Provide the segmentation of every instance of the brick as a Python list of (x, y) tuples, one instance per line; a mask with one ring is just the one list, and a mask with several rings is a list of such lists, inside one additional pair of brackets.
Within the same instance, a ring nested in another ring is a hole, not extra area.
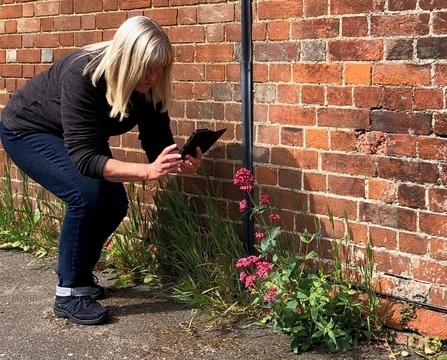
[(309, 19), (297, 20), (292, 22), (292, 39), (312, 39), (333, 38), (339, 36), (339, 29), (340, 25), (338, 19), (331, 18), (327, 19)]
[(294, 82), (303, 83), (329, 83), (342, 84), (342, 65), (338, 64), (293, 64), (292, 71), (292, 78)]
[(60, 4), (61, 14), (72, 14), (73, 12), (73, 0), (61, 0)]
[(337, 176), (329, 175), (328, 178), (328, 191), (333, 194), (351, 197), (365, 198), (365, 181), (366, 180), (354, 177)]
[(435, 79), (434, 81), (435, 85), (447, 85), (447, 64), (436, 64), (434, 65), (435, 73)]
[(279, 142), (279, 129), (278, 127), (268, 126), (258, 125), (257, 128), (256, 138), (256, 142), (270, 144), (278, 144)]
[(447, 213), (447, 190), (444, 188), (435, 187), (430, 189), (429, 189), (428, 193), (429, 205), (429, 210), (432, 211), (436, 212)]
[(418, 89), (418, 88), (414, 90), (414, 106), (416, 110), (441, 109), (443, 108), (443, 102), (444, 95), (442, 89)]
[(447, 278), (445, 275), (445, 270), (444, 265), (436, 262), (430, 261), (425, 260), (418, 257), (413, 258), (413, 275), (416, 280), (424, 281), (440, 285), (447, 285)]
[(447, 33), (447, 11), (442, 11), (444, 12), (434, 12), (433, 15), (433, 33), (436, 35), (442, 35)]
[(174, 45), (174, 51), (175, 61), (176, 63), (181, 62), (193, 62), (194, 60), (194, 46), (192, 45)]
[(198, 23), (210, 23), (233, 22), (235, 19), (235, 13), (233, 4), (212, 4), (214, 5), (202, 6), (197, 7), (197, 19)]
[(305, 150), (294, 148), (273, 147), (271, 150), (271, 164), (273, 165), (290, 167), (297, 168), (316, 169), (318, 166), (318, 155), (317, 151), (311, 150)]
[(61, 33), (59, 36), (61, 46), (73, 46), (74, 44), (74, 34), (72, 33)]
[(431, 133), (431, 124), (432, 118), (431, 114), (423, 113), (408, 113), (389, 111), (375, 110), (371, 112), (371, 130), (376, 131), (405, 134), (427, 135)]
[[(94, 30), (96, 27), (96, 22), (95, 17), (96, 16), (88, 14), (90, 15), (83, 15), (81, 18), (81, 26), (83, 30)], [(101, 37), (102, 39), (102, 36)]]
[(354, 88), (354, 101), (356, 106), (362, 108), (377, 107), (382, 104), (382, 87), (374, 87), (360, 86)]
[(372, 68), (370, 64), (356, 63), (345, 63), (345, 84), (371, 84)]
[(378, 176), (385, 179), (406, 181), (423, 184), (426, 183), (433, 184), (437, 183), (438, 175), (437, 165), (429, 162), (392, 158), (381, 157), (377, 159), (377, 164)]
[(286, 146), (302, 147), (304, 144), (304, 139), (303, 130), (299, 128), (291, 127), (282, 127), (280, 130), (280, 137), (281, 139), (280, 144)]
[[(280, 0), (268, 0), (257, 4), (257, 12), (259, 20), (276, 19), (281, 18), (301, 18), (303, 11), (302, 1)], [(274, 9), (274, 11), (271, 10)]]
[(396, 11), (415, 10), (416, 8), (416, 0), (389, 0), (388, 9), (388, 10), (392, 11)]
[(116, 13), (100, 13), (96, 15), (96, 23), (97, 29), (116, 29), (126, 20), (126, 16), (125, 12), (118, 12)]
[(189, 99), (193, 98), (193, 90), (192, 83), (175, 83), (173, 87), (174, 94), (175, 98), (180, 99)]
[(304, 13), (306, 17), (314, 17), (328, 14), (328, 0), (314, 0), (309, 2), (305, 2), (304, 7)]
[(447, 37), (430, 37), (422, 38), (418, 39), (417, 44), (417, 52), (418, 58), (423, 59), (447, 59)]
[(359, 154), (350, 154), (328, 153), (324, 153), (320, 155), (322, 158), (321, 163), (322, 170), (326, 172), (330, 172), (346, 174), (358, 176), (362, 175), (367, 176), (376, 176), (376, 171), (373, 157), (369, 155)]
[(345, 106), (351, 106), (352, 104), (352, 88), (350, 87), (336, 87), (328, 86), (327, 89), (327, 101), (328, 105)]
[(208, 100), (212, 98), (212, 88), (211, 84), (207, 83), (197, 83), (193, 85), (193, 94), (195, 99), (200, 100)]
[(420, 214), (420, 230), (428, 234), (439, 236), (443, 236), (443, 237), (447, 236), (447, 216), (443, 214), (438, 214), (422, 212)]
[(355, 1), (337, 0), (331, 0), (331, 14), (337, 15), (344, 14), (355, 14), (375, 12), (384, 10), (384, 6), (385, 0), (359, 0)]
[(103, 10), (105, 11), (109, 11), (118, 10), (118, 0), (103, 0)]
[(411, 110), (413, 106), (413, 96), (411, 88), (397, 87), (385, 87), (384, 89), (383, 104), (383, 108), (390, 110)]
[(430, 258), (443, 261), (447, 260), (447, 242), (445, 239), (435, 238), (431, 238), (430, 241)]
[(327, 190), (327, 184), (326, 186), (327, 179), (327, 175), (322, 173), (315, 173), (306, 171), (304, 175), (304, 180), (303, 184), (304, 190), (315, 192), (326, 192)]
[(212, 120), (210, 119), (222, 120), (224, 117), (223, 104), (217, 103), (211, 103), (195, 102), (193, 103), (187, 103), (186, 110), (186, 117), (190, 119), (205, 119)]
[(417, 137), (412, 135), (406, 134), (387, 134), (386, 149), (386, 155), (391, 156), (397, 156), (416, 157), (417, 153)]
[(17, 52), (17, 61), (21, 63), (39, 63), (41, 59), (41, 51), (36, 49), (22, 50), (19, 49)]
[(225, 78), (225, 68), (223, 65), (219, 65), (209, 64), (205, 66), (205, 79), (209, 81), (223, 81)]
[(289, 82), (291, 79), (291, 65), (289, 64), (276, 64), (272, 63), (274, 64), (269, 64), (269, 80), (273, 82)]
[(342, 36), (349, 37), (362, 37), (367, 36), (368, 32), (368, 20), (366, 16), (351, 16), (342, 18)]
[(295, 42), (283, 42), (279, 43), (267, 43), (255, 44), (254, 51), (254, 59), (258, 61), (295, 61), (299, 60), (299, 45)]
[(18, 78), (22, 76), (22, 66), (20, 65), (4, 64), (0, 64), (0, 72), (4, 78), (10, 77), (14, 78)]
[(323, 214), (327, 215), (328, 209), (330, 210), (334, 217), (344, 218), (346, 214), (347, 219), (353, 220), (356, 218), (357, 210), (357, 206), (355, 201), (349, 200), (342, 198), (331, 196), (319, 194), (310, 194), (309, 197), (310, 203), (309, 212), (316, 214)]
[(397, 198), (397, 193), (398, 187), (394, 182), (382, 179), (373, 179), (368, 179), (368, 199), (379, 200), (385, 203), (394, 203)]
[(0, 6), (0, 19), (9, 19), (20, 18), (22, 15), (22, 7), (19, 3), (15, 5), (4, 5)]
[(268, 39), (273, 41), (284, 40), (289, 40), (290, 28), (290, 23), (287, 21), (276, 21), (267, 24), (267, 27)]
[(81, 47), (85, 45), (101, 42), (103, 39), (102, 35), (103, 35), (101, 31), (84, 31), (81, 33), (75, 33), (74, 36), (74, 45), (77, 47)]
[(284, 106), (272, 104), (270, 107), (270, 122), (288, 125), (303, 126), (314, 126), (316, 123), (316, 113), (315, 109), (311, 108)]
[(381, 247), (385, 248), (389, 250), (395, 250), (397, 246), (397, 236), (395, 231), (389, 229), (385, 229), (381, 227), (370, 226), (369, 230), (370, 236), (370, 241), (372, 246), (377, 247)]
[(57, 31), (81, 30), (81, 20), (80, 22), (81, 17), (79, 16), (64, 16), (62, 17), (56, 17), (54, 20), (54, 29)]
[(383, 15), (377, 16), (373, 15), (371, 18), (371, 36), (423, 36), (429, 34), (429, 24), (430, 16), (426, 13), (421, 14), (397, 15)]
[(374, 261), (376, 264), (376, 271), (383, 272), (397, 276), (410, 277), (411, 265), (410, 259), (399, 255), (380, 251), (374, 252)]
[(391, 40), (386, 40), (386, 54), (385, 56), (386, 60), (412, 60), (414, 51), (413, 44), (413, 39), (395, 39)]
[(425, 188), (421, 186), (412, 184), (398, 184), (398, 202), (400, 205), (413, 208), (426, 209), (425, 196)]
[(199, 43), (196, 47), (196, 60), (199, 62), (218, 62), (233, 61), (234, 47), (232, 44), (208, 44), (204, 45)]
[(255, 170), (255, 177), (258, 183), (261, 183), (267, 185), (277, 185), (278, 183), (278, 169), (270, 167), (261, 166), (257, 166)]
[(373, 68), (373, 83), (387, 85), (429, 85), (431, 80), (430, 65), (397, 64), (393, 63), (378, 63)]
[(0, 49), (14, 49), (21, 48), (22, 46), (22, 36), (18, 35), (0, 35)]
[(205, 34), (203, 26), (178, 26), (180, 27), (175, 27), (170, 30), (169, 35), (170, 41), (173, 43), (197, 43), (195, 42), (203, 43), (205, 39)]
[(58, 15), (59, 13), (59, 1), (46, 1), (44, 2), (36, 2), (34, 5), (34, 15), (37, 16), (41, 16)]
[(326, 42), (322, 41), (307, 41), (302, 43), (301, 44), (300, 60), (302, 61), (326, 61)]
[(268, 80), (268, 64), (264, 63), (255, 63), (253, 66), (253, 71), (252, 69), (253, 77), (253, 82), (256, 83), (266, 83)]
[(224, 40), (224, 27), (220, 24), (211, 24), (207, 26), (205, 31), (206, 35), (206, 41), (209, 42), (223, 42)]
[[(197, 22), (197, 9), (195, 8), (180, 8), (177, 10), (178, 14), (178, 24), (181, 25), (189, 25), (196, 24)], [(229, 29), (236, 29), (236, 24), (231, 24), (235, 26), (234, 27)], [(237, 27), (239, 31), (239, 36), (240, 34), (240, 26), (237, 26)], [(229, 32), (227, 27), (227, 39), (228, 37), (228, 32)]]
[(417, 214), (415, 211), (398, 207), (393, 205), (388, 205), (364, 202), (359, 205), (359, 219), (363, 222), (368, 222), (386, 227), (416, 232)]
[(17, 22), (17, 32), (20, 33), (27, 33), (40, 32), (40, 19), (34, 18), (32, 19), (18, 19)]
[(337, 151), (354, 151), (356, 147), (356, 139), (354, 131), (331, 130), (330, 131), (330, 149)]
[(299, 85), (287, 84), (279, 84), (277, 88), (277, 102), (281, 103), (290, 104), (295, 104), (299, 103), (300, 99), (300, 87)]
[(423, 137), (419, 137), (419, 156), (421, 159), (440, 160), (442, 161), (447, 159), (447, 139), (441, 138)]
[(151, 3), (151, 0), (119, 0), (119, 6), (121, 10), (129, 10), (150, 7)]
[(311, 148), (328, 149), (329, 145), (329, 142), (328, 131), (324, 129), (307, 128), (305, 132), (306, 142), (306, 148)]
[(315, 85), (302, 85), (301, 87), (301, 91), (302, 103), (307, 104), (318, 104), (323, 105), (325, 101), (325, 90), (323, 86)]
[(52, 32), (54, 29), (54, 19), (52, 18), (42, 18), (41, 21), (41, 31), (44, 32)]
[(173, 63), (172, 75), (174, 80), (181, 81), (200, 81), (204, 79), (204, 75), (205, 73), (203, 64), (191, 64), (185, 63), (181, 64), (177, 64)]
[(437, 135), (443, 135), (443, 136), (447, 135), (447, 114), (445, 113), (435, 113), (434, 116), (434, 125), (433, 132)]
[[(444, 307), (446, 302), (447, 296), (447, 289), (439, 286), (433, 285), (430, 290), (430, 303), (433, 305), (437, 306)], [(439, 330), (438, 328), (434, 334), (439, 334)], [(436, 320), (435, 322), (431, 322), (436, 325)], [(436, 335), (434, 336), (438, 336), (440, 335)]]
[(331, 60), (340, 61), (377, 61), (383, 58), (384, 45), (382, 40), (367, 40), (363, 39), (361, 40), (339, 40), (329, 41), (329, 56)]
[(41, 33), (39, 34), (35, 34), (34, 39), (34, 43), (36, 47), (41, 48), (52, 48), (60, 46), (59, 35), (59, 34), (53, 33), (49, 33), (49, 34), (45, 33)]
[(428, 10), (441, 9), (445, 8), (445, 4), (444, 0), (420, 0), (419, 3), (420, 8), (424, 10)]
[(279, 169), (278, 172), (279, 186), (284, 188), (291, 189), (296, 189), (300, 190), (302, 185), (302, 171), (300, 170), (284, 169)]
[(347, 109), (325, 108), (321, 108), (317, 110), (318, 124), (319, 126), (328, 127), (345, 128), (349, 128), (358, 130), (361, 129), (363, 130), (369, 127), (370, 118), (368, 110), (358, 109)]

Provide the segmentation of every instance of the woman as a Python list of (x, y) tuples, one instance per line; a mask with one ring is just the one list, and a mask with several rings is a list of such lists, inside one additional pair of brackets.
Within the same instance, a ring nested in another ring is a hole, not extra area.
[[(195, 173), (201, 164), (202, 154), (198, 147), (196, 159), (188, 155), (186, 161), (182, 161), (170, 129), (167, 111), (171, 96), (171, 71), (173, 60), (173, 50), (168, 38), (156, 21), (139, 15), (124, 22), (111, 41), (91, 45), (71, 53), (55, 63), (49, 69), (30, 79), (24, 87), (16, 91), (2, 112), (0, 132), (4, 149), (15, 164), (34, 180), (68, 204), (61, 230), (59, 243), (58, 274), (54, 312), (57, 316), (69, 318), (78, 324), (98, 324), (107, 320), (109, 312), (96, 301), (104, 295), (104, 289), (95, 282), (92, 270), (99, 259), (104, 242), (120, 224), (127, 211), (128, 201), (122, 182), (159, 179), (170, 173)], [(113, 159), (108, 143), (109, 137), (127, 132), (138, 125), (140, 142), (149, 160), (148, 164), (125, 162)]]

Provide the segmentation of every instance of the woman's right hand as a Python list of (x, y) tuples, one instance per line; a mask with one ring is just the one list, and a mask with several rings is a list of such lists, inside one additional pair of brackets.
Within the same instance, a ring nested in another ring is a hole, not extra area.
[(163, 177), (170, 173), (174, 173), (179, 172), (179, 167), (183, 161), (179, 152), (176, 144), (172, 144), (164, 149), (162, 152), (153, 163), (151, 163), (149, 167), (150, 169), (149, 179), (158, 179)]

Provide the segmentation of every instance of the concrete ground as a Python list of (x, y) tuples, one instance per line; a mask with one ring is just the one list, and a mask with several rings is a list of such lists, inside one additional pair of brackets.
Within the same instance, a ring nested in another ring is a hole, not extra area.
[[(381, 345), (364, 345), (350, 352), (332, 354), (313, 352), (297, 355), (289, 351), (288, 347), (290, 338), (284, 335), (272, 333), (270, 329), (253, 327), (244, 329), (226, 324), (210, 326), (199, 321), (191, 321), (192, 310), (174, 301), (154, 297), (146, 286), (125, 287), (114, 291), (108, 289), (106, 293), (107, 298), (100, 303), (109, 309), (111, 317), (108, 323), (97, 326), (81, 326), (53, 315), (52, 310), (56, 280), (54, 269), (54, 263), (37, 261), (32, 255), (19, 252), (0, 251), (0, 359), (17, 360), (105, 359), (109, 360), (138, 359), (223, 359), (227, 360), (244, 359), (286, 359), (317, 360), (354, 359), (387, 359), (389, 354)], [(99, 274), (102, 285), (107, 286), (112, 284)]]

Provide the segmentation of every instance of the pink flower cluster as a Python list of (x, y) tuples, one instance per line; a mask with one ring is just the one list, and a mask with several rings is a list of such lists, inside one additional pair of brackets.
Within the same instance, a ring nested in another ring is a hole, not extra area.
[(263, 205), (268, 205), (270, 204), (270, 200), (268, 195), (261, 195), (260, 198), (260, 204)]
[(243, 167), (236, 172), (234, 182), (235, 185), (239, 186), (240, 190), (250, 192), (254, 189), (253, 188), (254, 177), (249, 170)]
[(250, 267), (250, 265), (254, 265), (256, 269), (256, 275), (248, 275), (246, 271), (242, 271), (239, 277), (240, 281), (245, 282), (245, 287), (249, 288), (253, 287), (256, 279), (265, 279), (269, 272), (273, 270), (273, 266), (269, 262), (265, 261), (261, 261), (258, 256), (251, 255), (251, 256), (244, 258), (239, 259), (236, 264), (236, 268), (241, 269), (246, 269)]
[(239, 211), (242, 212), (246, 211), (248, 208), (248, 204), (246, 199), (244, 199), (239, 202)]
[(277, 288), (275, 286), (271, 286), (268, 290), (268, 293), (264, 296), (264, 300), (270, 302), (275, 300), (276, 298)]

